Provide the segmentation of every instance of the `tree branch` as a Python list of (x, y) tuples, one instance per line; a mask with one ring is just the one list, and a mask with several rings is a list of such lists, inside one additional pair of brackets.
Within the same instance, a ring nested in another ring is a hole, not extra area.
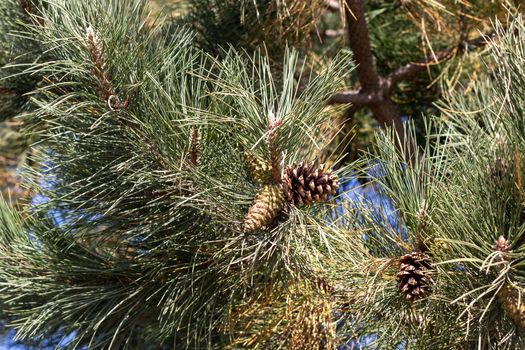
[[(371, 48), (367, 24), (364, 13), (363, 0), (345, 0), (344, 11), (349, 42), (350, 47), (353, 53), (353, 59), (357, 65), (356, 70), (361, 89), (336, 93), (329, 99), (328, 104), (352, 104), (345, 114), (347, 121), (359, 109), (365, 107), (369, 108), (380, 125), (393, 127), (397, 133), (399, 142), (398, 146), (411, 157), (417, 157), (417, 147), (415, 141), (406, 137), (401, 116), (396, 105), (390, 98), (390, 94), (394, 86), (401, 81), (410, 79), (430, 65), (440, 63), (458, 55), (464, 54), (468, 50), (484, 46), (497, 34), (493, 32), (472, 40), (466, 40), (468, 35), (464, 23), (460, 23), (461, 31), (458, 45), (422, 59), (402, 66), (383, 78), (378, 74)], [(325, 1), (328, 7), (330, 2), (335, 5), (335, 1)]]
[(362, 107), (373, 103), (377, 103), (381, 101), (382, 97), (378, 94), (374, 92), (368, 92), (368, 93), (357, 90), (353, 90), (351, 91), (347, 91), (334, 94), (329, 100), (327, 104), (345, 104), (350, 103), (354, 106)]
[(430, 55), (418, 61), (409, 63), (397, 69), (385, 78), (387, 88), (390, 88), (401, 81), (408, 80), (414, 76), (417, 73), (427, 68), (429, 65), (441, 63), (451, 58), (456, 54), (463, 54), (470, 50), (485, 46), (492, 39), (496, 36), (496, 33), (493, 31), (489, 33), (472, 40), (467, 40), (461, 41), (457, 47), (453, 47), (446, 50), (440, 51), (434, 55)]
[(136, 137), (142, 141), (155, 159), (167, 169), (171, 166), (166, 162), (160, 149), (150, 141), (138, 124), (134, 121), (125, 118), (124, 114), (127, 109), (130, 100), (128, 95), (125, 101), (120, 100), (110, 79), (110, 75), (105, 62), (103, 48), (91, 26), (86, 29), (86, 48), (89, 54), (93, 64), (93, 74), (98, 86), (98, 94), (102, 102), (104, 102), (110, 111), (115, 113), (116, 119), (121, 125), (129, 129)]
[(353, 57), (357, 64), (357, 72), (358, 78), (364, 91), (374, 90), (379, 87), (380, 81), (375, 64), (371, 49), (367, 24), (365, 18), (362, 0), (346, 0), (345, 14), (347, 25), (347, 30), (349, 41), (349, 45), (353, 53)]
[(188, 157), (189, 162), (192, 166), (196, 166), (198, 161), (198, 159), (200, 152), (201, 137), (202, 137), (200, 129), (197, 130), (196, 128), (192, 127), (191, 126), (189, 138)]
[(398, 68), (393, 72), (388, 75), (385, 79), (385, 85), (389, 90), (395, 85), (401, 81), (408, 80), (415, 76), (419, 72), (425, 70), (429, 65), (433, 65), (441, 63), (451, 58), (456, 48), (453, 49), (441, 51), (417, 61), (409, 63), (403, 66)]
[[(462, 40), (458, 46), (437, 52), (435, 55), (430, 55), (420, 60), (409, 63), (395, 70), (384, 78), (379, 78), (380, 82), (378, 87), (372, 91), (367, 92), (356, 90), (335, 93), (329, 100), (327, 104), (344, 104), (349, 103), (356, 107), (360, 108), (372, 105), (384, 100), (395, 85), (402, 81), (410, 80), (419, 72), (424, 70), (430, 65), (442, 63), (456, 55), (465, 53), (471, 50), (486, 46), (490, 41), (496, 37), (496, 32), (492, 31), (475, 39), (469, 40)], [(361, 64), (357, 58), (356, 63)]]
[(372, 53), (367, 25), (364, 13), (363, 0), (346, 0), (345, 12), (349, 42), (349, 45), (353, 53), (353, 57), (357, 64), (356, 70), (361, 87), (361, 93), (373, 96), (367, 105), (381, 125), (386, 126), (391, 126), (395, 128), (401, 141), (404, 142), (404, 132), (402, 120), (396, 106), (384, 93), (383, 84), (382, 80), (378, 74)]

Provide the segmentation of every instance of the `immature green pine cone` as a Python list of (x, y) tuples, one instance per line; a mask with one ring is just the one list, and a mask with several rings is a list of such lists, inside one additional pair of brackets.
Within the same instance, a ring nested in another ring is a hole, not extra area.
[(251, 152), (252, 151), (245, 151), (243, 155), (248, 172), (252, 178), (257, 184), (262, 185), (268, 184), (272, 178), (272, 170), (269, 161), (265, 161)]
[(260, 189), (255, 198), (254, 201), (247, 214), (244, 221), (244, 229), (245, 233), (250, 233), (262, 227), (266, 226), (272, 222), (282, 209), (285, 201), (282, 191), (278, 185), (266, 185)]
[(497, 296), (500, 303), (505, 312), (510, 319), (519, 327), (523, 330), (525, 330), (525, 289), (520, 289), (519, 287), (506, 284), (499, 291)]

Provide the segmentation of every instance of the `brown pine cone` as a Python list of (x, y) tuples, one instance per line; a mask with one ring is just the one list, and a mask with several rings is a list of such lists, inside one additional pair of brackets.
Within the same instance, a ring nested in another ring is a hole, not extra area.
[(396, 275), (398, 283), (398, 287), (408, 301), (411, 302), (423, 297), (432, 283), (431, 274), (431, 263), (428, 257), (419, 252), (414, 252), (405, 255), (399, 259), (400, 269)]
[(322, 167), (315, 168), (314, 162), (307, 164), (302, 163), (286, 166), (282, 180), (283, 191), (287, 201), (298, 207), (311, 204), (313, 202), (319, 202), (325, 200), (330, 195), (334, 195), (339, 187), (339, 181), (337, 177), (329, 172), (324, 172)]

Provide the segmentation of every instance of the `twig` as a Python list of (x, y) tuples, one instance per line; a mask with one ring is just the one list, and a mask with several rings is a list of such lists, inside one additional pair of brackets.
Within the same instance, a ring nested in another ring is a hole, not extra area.
[(137, 138), (143, 142), (149, 151), (157, 161), (165, 167), (169, 169), (169, 164), (165, 161), (159, 148), (153, 144), (141, 129), (139, 124), (124, 117), (123, 113), (128, 107), (130, 98), (128, 97), (122, 102), (118, 96), (110, 80), (106, 65), (104, 58), (102, 47), (98, 40), (92, 27), (86, 28), (87, 44), (87, 49), (94, 64), (93, 72), (99, 88), (99, 96), (107, 105), (110, 110), (116, 113), (117, 120), (120, 124), (133, 132)]
[(283, 123), (283, 119), (276, 119), (274, 114), (270, 112), (268, 116), (268, 130), (266, 138), (270, 162), (272, 169), (272, 178), (275, 183), (281, 183), (280, 158), (281, 160), (280, 153), (277, 143), (277, 130)]
[(377, 92), (365, 92), (357, 90), (353, 90), (334, 94), (329, 100), (327, 104), (345, 104), (350, 103), (354, 106), (358, 106), (361, 107), (380, 102), (382, 98)]
[(193, 126), (190, 131), (189, 140), (189, 149), (188, 153), (189, 161), (192, 166), (196, 166), (198, 161), (198, 158), (200, 150), (201, 138), (202, 136), (200, 130), (196, 130)]
[(469, 50), (485, 46), (492, 39), (497, 35), (494, 31), (484, 35), (483, 35), (475, 39), (460, 42), (457, 47), (452, 47), (446, 50), (440, 51), (434, 55), (428, 56), (418, 61), (409, 63), (397, 69), (386, 77), (386, 85), (389, 89), (399, 82), (410, 79), (417, 73), (427, 68), (429, 65), (442, 63), (451, 58), (456, 54), (463, 54)]
[(357, 35), (361, 38), (356, 38), (350, 37), (351, 42), (355, 43), (351, 47), (354, 53), (354, 57), (359, 66), (357, 70), (360, 83), (365, 82), (368, 89), (356, 90), (352, 90), (336, 93), (328, 100), (328, 104), (343, 104), (350, 103), (354, 108), (353, 112), (364, 107), (371, 107), (388, 99), (389, 94), (399, 82), (412, 79), (417, 73), (423, 71), (430, 65), (442, 63), (453, 57), (484, 46), (496, 37), (496, 32), (492, 31), (475, 39), (465, 40), (466, 36), (462, 34), (460, 43), (457, 46), (441, 51), (417, 61), (409, 63), (395, 70), (384, 78), (380, 78), (372, 67), (371, 60), (366, 48), (362, 48), (363, 44), (358, 41), (363, 39), (364, 31)]
[(128, 108), (129, 98), (122, 102), (117, 95), (113, 87), (109, 77), (109, 73), (106, 66), (102, 51), (102, 48), (96, 36), (92, 27), (88, 27), (86, 30), (87, 42), (87, 48), (92, 60), (94, 64), (93, 72), (96, 78), (99, 88), (99, 97), (106, 103), (111, 110), (118, 109), (124, 109)]

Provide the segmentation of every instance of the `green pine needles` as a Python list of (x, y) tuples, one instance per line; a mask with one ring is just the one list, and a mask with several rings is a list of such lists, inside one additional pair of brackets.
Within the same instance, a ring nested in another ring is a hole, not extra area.
[[(523, 258), (525, 238), (524, 107), (525, 24), (518, 18), (509, 27), (497, 26), (499, 41), (493, 43), (486, 61), (487, 77), (470, 95), (452, 94), (440, 104), (440, 116), (429, 120), (422, 147), (413, 148), (416, 132), (409, 122), (406, 126), (407, 144), (400, 146), (399, 136), (389, 130), (376, 134), (377, 147), (359, 163), (341, 164), (340, 158), (330, 154), (330, 144), (339, 133), (331, 121), (341, 110), (326, 105), (352, 68), (351, 57), (343, 52), (325, 69), (313, 73), (294, 50), (283, 48), (283, 61), (276, 65), (263, 48), (249, 53), (229, 47), (205, 51), (196, 42), (196, 34), (164, 15), (153, 16), (144, 0), (55, 0), (33, 1), (5, 0), (1, 6), (2, 52), (1, 89), (17, 88), (16, 108), (9, 106), (11, 113), (31, 122), (25, 131), (34, 139), (34, 164), (25, 170), (31, 190), (41, 196), (19, 213), (0, 201), (0, 307), (7, 324), (16, 330), (18, 340), (44, 346), (52, 338), (60, 349), (335, 349), (341, 346), (369, 349), (517, 349), (525, 347), (525, 264)], [(354, 175), (363, 182), (352, 201), (338, 187)]]
[[(302, 160), (321, 161), (323, 148), (331, 138), (323, 125), (330, 112), (325, 103), (349, 69), (349, 58), (344, 55), (331, 67), (310, 78), (307, 86), (299, 86), (301, 67), (296, 54), (289, 51), (283, 64), (282, 83), (275, 82), (265, 55), (248, 56), (230, 49), (218, 60), (194, 48), (189, 30), (173, 28), (167, 20), (150, 18), (144, 1), (48, 1), (34, 15), (45, 25), (26, 23), (25, 35), (40, 44), (48, 58), (37, 64), (20, 66), (23, 75), (44, 77), (31, 95), (32, 115), (45, 125), (39, 133), (40, 162), (46, 169), (42, 185), (35, 181), (34, 186), (47, 200), (31, 208), (30, 216), (21, 221), (11, 215), (3, 217), (1, 292), (2, 305), (20, 339), (74, 335), (67, 347), (134, 349), (162, 346), (173, 348), (221, 348), (257, 329), (248, 325), (255, 312), (243, 310), (246, 301), (284, 303), (288, 294), (298, 295), (299, 284), (311, 295), (325, 293), (318, 283), (324, 280), (324, 263), (346, 252), (344, 233), (327, 225), (322, 214), (330, 209), (330, 200), (300, 210), (290, 206), (279, 209), (268, 222), (247, 234), (242, 225), (258, 186), (251, 180), (242, 156), (247, 149), (273, 163), (276, 168)], [(280, 127), (269, 137), (269, 115), (279, 120)], [(290, 339), (275, 334), (267, 339), (287, 347)], [(324, 322), (330, 322), (331, 308), (326, 308)], [(314, 328), (317, 343), (325, 336)]]
[(368, 232), (364, 239), (360, 236), (352, 254), (363, 268), (347, 272), (355, 298), (349, 313), (345, 318), (347, 329), (363, 348), (458, 349), (520, 349), (524, 347), (525, 311), (523, 300), (523, 244), (525, 240), (525, 217), (522, 156), (524, 151), (522, 118), (523, 100), (520, 96), (523, 82), (522, 63), (525, 29), (522, 19), (517, 19), (509, 28), (496, 25), (499, 41), (492, 44), (490, 56), (486, 60), (488, 78), (483, 82), (479, 82), (472, 95), (453, 94), (440, 104), (442, 117), (433, 120), (434, 126), (427, 133), (427, 143), (416, 155), (399, 149), (396, 136), (386, 132), (378, 135), (377, 152), (369, 157), (374, 167), (367, 172), (376, 191), (386, 199), (380, 206), (395, 208), (394, 222), (386, 225), (388, 209), (380, 209), (366, 201), (358, 202), (357, 209), (350, 210), (349, 229), (359, 228)]

